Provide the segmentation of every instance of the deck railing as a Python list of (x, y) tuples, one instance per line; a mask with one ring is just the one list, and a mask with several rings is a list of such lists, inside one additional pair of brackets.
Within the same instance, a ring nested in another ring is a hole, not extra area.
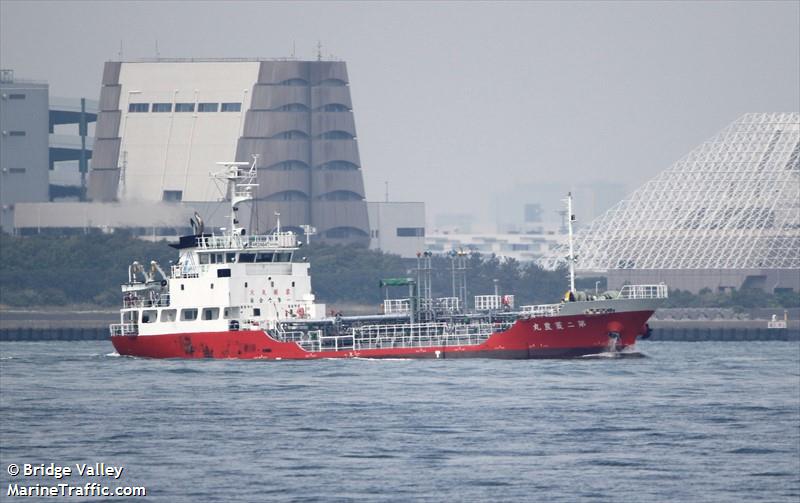
[(385, 299), (383, 304), (384, 314), (407, 313), (411, 311), (411, 303), (410, 299)]
[(134, 323), (121, 323), (119, 324), (111, 324), (109, 327), (111, 337), (124, 336), (133, 336), (138, 335), (138, 324)]
[(668, 298), (668, 289), (666, 284), (651, 284), (649, 285), (624, 285), (619, 292), (618, 298), (623, 299), (663, 299)]
[(557, 316), (561, 310), (562, 304), (542, 304), (540, 305), (527, 305), (521, 306), (522, 313), (530, 317), (542, 317)]
[(506, 308), (514, 308), (514, 295), (482, 295), (474, 297), (475, 309), (479, 311), (487, 311), (500, 310)]
[(263, 248), (295, 248), (297, 245), (297, 235), (292, 232), (283, 232), (275, 234), (261, 235), (207, 236), (197, 236), (197, 248), (204, 250), (220, 250), (231, 249), (252, 248), (256, 249)]
[(154, 298), (148, 297), (143, 297), (127, 296), (123, 298), (123, 308), (137, 308), (160, 307), (168, 307), (170, 304), (170, 294), (160, 294)]

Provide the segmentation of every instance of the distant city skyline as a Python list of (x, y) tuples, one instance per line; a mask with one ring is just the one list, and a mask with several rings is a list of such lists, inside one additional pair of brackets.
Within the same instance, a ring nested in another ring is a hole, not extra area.
[[(493, 207), (495, 199), (524, 185), (607, 182), (622, 184), (630, 191), (668, 167), (694, 147), (745, 112), (791, 112), (800, 109), (800, 5), (796, 2), (569, 2), (491, 3), (209, 2), (26, 2), (5, 0), (0, 5), (0, 67), (14, 69), (17, 76), (47, 80), (54, 96), (84, 96), (97, 100), (103, 62), (118, 59), (121, 43), (123, 60), (156, 56), (156, 44), (161, 57), (238, 57), (249, 56), (315, 58), (321, 41), (323, 57), (347, 60), (368, 200), (383, 200), (387, 180), (392, 200), (426, 201), (429, 224), (437, 214), (473, 214), (478, 221), (495, 221)], [(91, 20), (84, 30), (75, 30), (80, 20)]]

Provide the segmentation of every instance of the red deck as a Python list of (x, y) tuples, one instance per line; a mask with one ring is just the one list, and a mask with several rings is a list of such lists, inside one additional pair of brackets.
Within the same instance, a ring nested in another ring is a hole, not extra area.
[(518, 320), (509, 330), (492, 334), (484, 343), (476, 345), (442, 345), (418, 347), (396, 347), (375, 349), (307, 351), (295, 342), (281, 342), (260, 331), (199, 332), (178, 334), (125, 336), (112, 337), (112, 343), (120, 355), (159, 358), (287, 359), (352, 358), (455, 358), (474, 357), (497, 358), (566, 358), (598, 353), (608, 350), (611, 332), (619, 333), (617, 350), (634, 345), (637, 337), (645, 333), (647, 321), (653, 312), (648, 310), (620, 313), (551, 317)]

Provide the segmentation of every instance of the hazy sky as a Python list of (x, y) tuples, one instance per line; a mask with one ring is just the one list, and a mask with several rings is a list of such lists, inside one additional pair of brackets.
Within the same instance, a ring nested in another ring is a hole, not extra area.
[(154, 56), (156, 39), (162, 57), (288, 57), (315, 58), (317, 40), (323, 43), (323, 54), (347, 61), (368, 199), (383, 199), (384, 181), (389, 180), (392, 199), (426, 201), (429, 217), (444, 212), (490, 213), (492, 196), (520, 185), (542, 182), (621, 180), (632, 189), (661, 171), (743, 113), (800, 110), (800, 2), (450, 2), (155, 2), (57, 2), (0, 0), (0, 64), (20, 76), (48, 80), (54, 95), (98, 98), (103, 61), (116, 58), (122, 40), (125, 59)]

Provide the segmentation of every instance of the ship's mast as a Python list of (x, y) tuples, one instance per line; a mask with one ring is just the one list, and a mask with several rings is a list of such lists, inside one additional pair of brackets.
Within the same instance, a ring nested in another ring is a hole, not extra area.
[(575, 216), (572, 211), (572, 199), (571, 192), (569, 192), (566, 200), (567, 204), (568, 232), (568, 238), (569, 254), (567, 258), (569, 265), (569, 291), (573, 294), (575, 291), (575, 266), (576, 258), (574, 254), (573, 233), (573, 223), (575, 220)]
[(228, 235), (232, 238), (240, 236), (244, 233), (244, 229), (239, 226), (239, 221), (237, 217), (239, 203), (253, 199), (254, 195), (254, 189), (259, 186), (255, 182), (257, 175), (257, 156), (254, 154), (252, 163), (242, 162), (218, 162), (217, 164), (226, 168), (212, 175), (216, 180), (225, 180), (228, 184), (228, 192), (230, 196), (231, 213), (230, 214), (230, 225)]

